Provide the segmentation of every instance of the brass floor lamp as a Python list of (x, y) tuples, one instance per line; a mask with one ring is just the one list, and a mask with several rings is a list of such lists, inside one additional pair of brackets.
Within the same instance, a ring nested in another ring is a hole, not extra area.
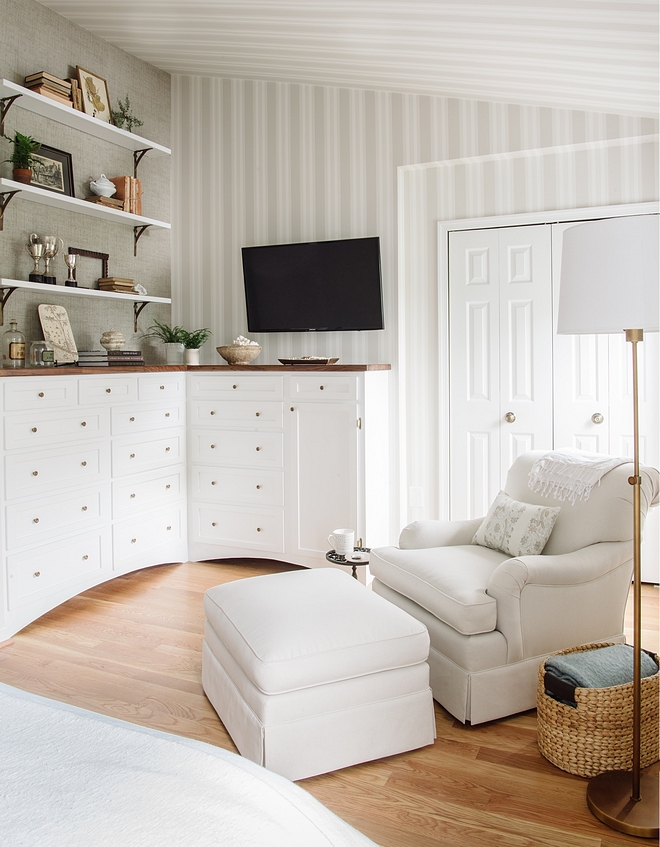
[(557, 332), (563, 334), (626, 333), (626, 339), (632, 345), (634, 474), (628, 480), (633, 487), (634, 641), (633, 692), (633, 771), (608, 771), (592, 779), (587, 787), (587, 805), (594, 815), (612, 828), (637, 837), (655, 838), (659, 837), (658, 778), (640, 769), (641, 749), (641, 481), (639, 474), (639, 441), (637, 344), (643, 340), (644, 331), (659, 331), (659, 308), (658, 215), (646, 215), (605, 219), (574, 226), (564, 232), (563, 239), (558, 322)]

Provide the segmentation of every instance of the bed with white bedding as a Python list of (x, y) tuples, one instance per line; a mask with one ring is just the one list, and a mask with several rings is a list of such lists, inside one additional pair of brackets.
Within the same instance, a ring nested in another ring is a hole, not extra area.
[(299, 786), (232, 753), (207, 744), (131, 724), (30, 694), (0, 683), (0, 839), (4, 847), (237, 847), (372, 847), (374, 843), (333, 814)]

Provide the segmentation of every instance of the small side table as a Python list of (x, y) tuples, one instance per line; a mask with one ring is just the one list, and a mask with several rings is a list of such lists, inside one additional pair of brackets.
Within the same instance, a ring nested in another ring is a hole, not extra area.
[(360, 566), (368, 565), (369, 561), (370, 548), (362, 547), (354, 547), (354, 554), (355, 558), (342, 556), (333, 550), (327, 552), (325, 558), (334, 564), (352, 567), (352, 575), (357, 581), (357, 567)]

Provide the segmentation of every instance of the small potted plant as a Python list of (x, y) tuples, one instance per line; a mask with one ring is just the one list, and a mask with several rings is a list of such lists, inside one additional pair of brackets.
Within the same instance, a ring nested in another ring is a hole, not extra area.
[(2, 136), (14, 145), (12, 155), (5, 161), (13, 164), (13, 179), (18, 182), (25, 184), (30, 184), (32, 176), (33, 154), (37, 152), (41, 147), (41, 143), (30, 136), (23, 135), (16, 130), (14, 138), (4, 135)]
[(182, 335), (185, 332), (181, 326), (171, 326), (154, 319), (154, 323), (141, 338), (155, 338), (160, 340), (166, 346), (166, 364), (183, 364), (183, 359), (184, 347)]
[(124, 103), (118, 98), (118, 110), (111, 110), (112, 117), (115, 125), (119, 128), (124, 128), (133, 133), (133, 127), (139, 127), (143, 125), (143, 121), (134, 116), (131, 112), (131, 106), (128, 94), (127, 93)]
[(181, 332), (181, 340), (185, 349), (185, 365), (199, 365), (199, 350), (212, 333), (207, 327), (190, 332), (183, 330)]

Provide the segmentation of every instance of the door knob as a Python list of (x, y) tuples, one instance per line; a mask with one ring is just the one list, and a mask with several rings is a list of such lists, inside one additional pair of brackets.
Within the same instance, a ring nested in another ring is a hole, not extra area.
[(600, 413), (594, 413), (591, 419), (593, 423), (598, 425), (603, 423), (604, 419), (604, 416)]
[(512, 412), (510, 411), (505, 414), (504, 419), (509, 423), (514, 423), (516, 419), (516, 415)]

